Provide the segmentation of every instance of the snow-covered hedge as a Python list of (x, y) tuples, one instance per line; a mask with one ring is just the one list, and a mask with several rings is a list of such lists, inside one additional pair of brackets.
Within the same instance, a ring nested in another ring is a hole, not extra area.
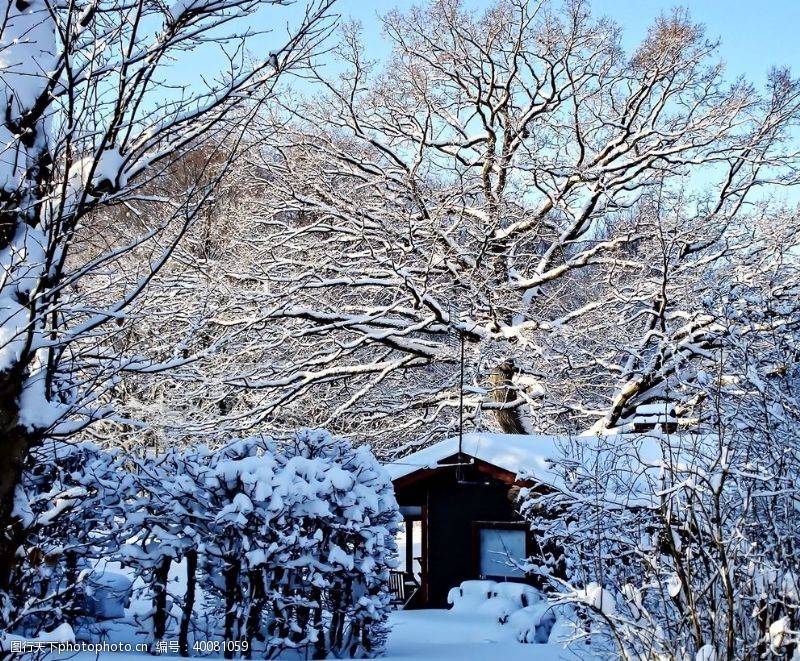
[(31, 573), (24, 593), (49, 606), (32, 611), (18, 623), (27, 627), (25, 635), (91, 614), (93, 584), (88, 567), (100, 561), (115, 561), (137, 581), (137, 600), (151, 603), (133, 624), (155, 643), (161, 639), (178, 640), (183, 652), (193, 654), (193, 639), (246, 642), (252, 653), (271, 657), (290, 647), (306, 657), (321, 658), (330, 655), (373, 656), (381, 652), (387, 632), (389, 568), (395, 565), (395, 538), (399, 517), (390, 479), (367, 447), (355, 448), (347, 441), (317, 430), (301, 432), (287, 442), (260, 437), (238, 440), (215, 453), (203, 448), (173, 450), (154, 458), (135, 460), (85, 446), (75, 446), (39, 465), (50, 467), (43, 473), (28, 476), (18, 507), (28, 526), (27, 553), (34, 549), (44, 568)]
[(358, 656), (378, 654), (385, 639), (389, 597), (386, 587), (396, 551), (394, 539), (398, 525), (397, 507), (390, 480), (367, 447), (353, 448), (349, 443), (320, 431), (304, 432), (278, 451), (274, 444), (257, 438), (239, 442), (214, 455), (204, 481), (215, 516), (213, 524), (218, 532), (204, 546), (205, 567), (203, 587), (217, 595), (226, 617), (226, 638), (263, 641), (268, 649), (309, 648), (321, 659), (328, 652)]
[(3, 617), (7, 630), (33, 636), (74, 620), (87, 610), (87, 588), (91, 593), (92, 575), (89, 564), (91, 560), (109, 555), (117, 547), (122, 514), (130, 505), (129, 495), (136, 490), (135, 475), (128, 470), (128, 460), (119, 453), (104, 451), (90, 444), (54, 443), (35, 449), (31, 469), (26, 471), (16, 491), (14, 513), (18, 519), (23, 536), (18, 540), (17, 563), (12, 589), (3, 605)]

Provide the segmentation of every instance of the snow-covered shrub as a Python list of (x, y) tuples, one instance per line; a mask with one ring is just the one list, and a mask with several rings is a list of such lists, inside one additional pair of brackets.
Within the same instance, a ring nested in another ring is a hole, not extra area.
[[(136, 491), (126, 509), (119, 525), (125, 532), (126, 541), (112, 557), (122, 565), (130, 569), (143, 585), (137, 598), (151, 601), (152, 607), (139, 624), (148, 634), (148, 640), (152, 645), (166, 637), (168, 631), (175, 632), (182, 652), (188, 653), (189, 629), (195, 606), (196, 571), (198, 547), (208, 537), (216, 534), (216, 528), (210, 524), (214, 516), (208, 509), (209, 499), (202, 482), (211, 456), (207, 449), (201, 448), (172, 449), (161, 455), (136, 461), (135, 477)], [(185, 559), (186, 573), (183, 577), (186, 589), (180, 600), (180, 617), (173, 622), (170, 618), (175, 601), (168, 591), (168, 578), (173, 564)]]
[(9, 606), (8, 630), (27, 636), (33, 636), (88, 614), (92, 607), (88, 599), (93, 588), (91, 562), (112, 554), (119, 544), (119, 523), (127, 505), (126, 500), (134, 486), (131, 474), (124, 467), (127, 461), (120, 453), (104, 451), (89, 444), (53, 443), (34, 449), (30, 469), (25, 472), (16, 492), (15, 506), (22, 534), (19, 542), (18, 561), (9, 597), (16, 602)]
[(510, 582), (497, 582), (490, 580), (468, 580), (462, 582), (459, 586), (451, 589), (448, 594), (448, 602), (451, 606), (453, 611), (479, 612), (497, 615), (499, 621), (504, 622), (510, 613), (514, 611), (536, 603), (542, 600), (540, 592), (531, 586), (524, 583)]
[(508, 620), (510, 615), (518, 609), (514, 602), (504, 597), (492, 596), (478, 606), (477, 613), (488, 616), (501, 624), (505, 624)]
[(517, 640), (523, 643), (536, 643), (541, 644), (549, 642), (550, 636), (557, 619), (557, 613), (553, 606), (543, 602), (512, 611), (507, 624), (514, 629)]
[(457, 587), (451, 588), (448, 594), (448, 602), (454, 611), (474, 611), (492, 597), (496, 586), (496, 582), (489, 580), (469, 580), (463, 582)]
[[(183, 653), (192, 654), (191, 640), (222, 639), (236, 644), (246, 640), (254, 653), (273, 656), (290, 647), (316, 659), (330, 655), (373, 656), (381, 652), (387, 631), (389, 567), (394, 567), (399, 516), (390, 479), (367, 447), (356, 447), (323, 431), (306, 431), (285, 442), (260, 437), (235, 441), (216, 453), (203, 448), (174, 449), (155, 457), (136, 459), (86, 446), (69, 446), (25, 475), (26, 490), (18, 495), (17, 506), (27, 525), (18, 600), (28, 606), (13, 623), (13, 632), (29, 637), (67, 622), (121, 616), (127, 601), (129, 578), (137, 579), (137, 600), (151, 605), (134, 624), (154, 644), (162, 638), (177, 639)], [(119, 577), (109, 592), (110, 575), (98, 568), (117, 561), (130, 578)], [(171, 590), (176, 572), (183, 589)]]
[[(177, 630), (180, 647), (189, 652), (192, 621), (206, 627), (202, 637), (217, 637), (233, 643), (242, 641), (270, 656), (288, 647), (318, 657), (331, 653), (361, 656), (378, 654), (384, 644), (388, 606), (388, 571), (394, 560), (398, 515), (390, 480), (367, 447), (357, 448), (322, 431), (306, 431), (283, 443), (261, 437), (238, 440), (213, 453), (203, 448), (175, 450), (142, 463), (137, 476), (139, 491), (125, 521), (131, 536), (114, 558), (130, 568), (145, 583), (141, 597), (153, 602), (144, 624), (152, 643)], [(177, 561), (182, 561), (186, 590), (180, 595), (170, 595), (168, 578)]]
[(350, 443), (321, 431), (306, 431), (278, 447), (272, 440), (250, 439), (234, 443), (213, 456), (206, 483), (218, 533), (205, 543), (205, 588), (219, 596), (226, 615), (225, 635), (265, 641), (266, 649), (302, 648), (321, 658), (328, 653), (369, 656), (379, 653), (385, 640), (389, 597), (387, 589), (389, 570), (394, 564), (398, 513), (390, 480), (367, 447), (353, 448)]
[(698, 432), (678, 434), (655, 433), (635, 440), (613, 436), (575, 438), (567, 461), (553, 467), (558, 476), (551, 490), (531, 490), (522, 494), (522, 508), (539, 537), (561, 548), (563, 575), (554, 574), (554, 557), (533, 558), (530, 565), (549, 578), (559, 600), (572, 602), (580, 608), (595, 651), (597, 638), (609, 641), (609, 656), (630, 658), (721, 659), (794, 658), (800, 627), (797, 558), (800, 551), (800, 478), (800, 413), (795, 302), (763, 299), (752, 289), (738, 284), (718, 293), (718, 324), (724, 328), (724, 351), (709, 354), (708, 370), (694, 370), (693, 382), (685, 384), (703, 404)]
[[(735, 431), (716, 437), (665, 437), (654, 442), (663, 447), (665, 460), (639, 458), (640, 479), (651, 483), (647, 492), (632, 492), (633, 480), (626, 479), (626, 493), (614, 489), (610, 477), (621, 464), (611, 459), (641, 449), (635, 442), (622, 449), (613, 438), (600, 439), (595, 460), (579, 478), (574, 472), (568, 495), (562, 492), (535, 496), (539, 508), (527, 510), (536, 529), (560, 541), (567, 563), (567, 582), (553, 576), (558, 600), (576, 604), (582, 613), (587, 632), (606, 635), (618, 646), (609, 656), (654, 650), (667, 659), (692, 658), (709, 645), (719, 659), (756, 659), (768, 649), (771, 625), (785, 616), (795, 631), (800, 606), (795, 585), (797, 548), (800, 538), (796, 524), (797, 481), (789, 476), (798, 469), (793, 451), (771, 446), (775, 456), (771, 461)], [(790, 658), (794, 639), (788, 635), (774, 652)]]
[[(462, 584), (461, 590), (467, 595), (472, 594), (475, 598), (481, 593), (481, 584), (490, 584), (488, 592), (489, 597), (477, 605), (477, 612), (491, 616), (496, 619), (499, 623), (504, 624), (509, 621), (510, 616), (542, 600), (539, 592), (531, 586), (523, 583), (509, 582), (496, 583), (492, 581), (467, 581)], [(471, 599), (462, 597), (458, 609), (464, 610)], [(479, 584), (474, 586), (467, 585), (465, 590), (465, 584)], [(531, 640), (522, 642), (535, 642)], [(544, 642), (547, 642), (546, 636)]]
[(515, 608), (522, 608), (527, 607), (542, 601), (542, 596), (540, 592), (532, 586), (522, 583), (508, 581), (504, 582), (496, 583), (491, 594), (496, 597), (502, 597), (509, 600), (514, 604)]
[[(489, 580), (468, 580), (451, 589), (448, 594), (448, 603), (452, 606), (451, 611), (475, 614), (511, 628), (516, 639), (522, 643), (548, 643), (554, 626), (559, 619), (563, 619), (564, 608), (548, 604), (539, 591), (530, 585), (514, 582), (497, 582)], [(560, 629), (559, 636), (563, 633)]]

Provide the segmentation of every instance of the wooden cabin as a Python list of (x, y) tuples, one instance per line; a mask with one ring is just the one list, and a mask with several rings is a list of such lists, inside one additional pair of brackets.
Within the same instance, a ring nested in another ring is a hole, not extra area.
[[(548, 470), (547, 456), (553, 456), (554, 438), (473, 433), (464, 435), (460, 444), (458, 437), (446, 440), (387, 465), (405, 524), (406, 535), (405, 546), (406, 590), (409, 594), (408, 608), (447, 608), (447, 596), (450, 589), (469, 579), (489, 579), (499, 581), (527, 581), (524, 572), (516, 565), (532, 553), (535, 541), (514, 505), (519, 488), (518, 473), (523, 470), (534, 472)], [(417, 573), (408, 570), (413, 567), (420, 567)], [(416, 586), (412, 596), (410, 588), (414, 582)]]

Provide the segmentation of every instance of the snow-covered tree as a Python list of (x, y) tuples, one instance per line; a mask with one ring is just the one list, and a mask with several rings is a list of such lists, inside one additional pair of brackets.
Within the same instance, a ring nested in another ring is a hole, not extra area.
[(584, 2), (561, 5), (503, 0), (482, 12), (469, 12), (461, 3), (439, 0), (407, 13), (389, 13), (383, 23), (393, 52), (384, 64), (369, 60), (354, 29), (345, 26), (337, 53), (343, 70), (314, 67), (315, 89), (259, 116), (253, 127), (269, 135), (248, 152), (247, 194), (237, 196), (233, 215), (260, 229), (228, 236), (234, 260), (216, 259), (209, 269), (220, 306), (215, 306), (216, 334), (230, 338), (213, 360), (181, 374), (181, 388), (190, 388), (216, 425), (248, 427), (269, 424), (290, 429), (305, 420), (365, 439), (376, 425), (389, 430), (393, 446), (452, 432), (459, 418), (460, 338), (465, 340), (466, 368), (465, 424), (498, 427), (507, 431), (624, 428), (669, 389), (686, 419), (695, 414), (670, 380), (716, 339), (701, 306), (709, 275), (750, 242), (745, 228), (780, 216), (771, 192), (795, 181), (796, 151), (789, 132), (798, 117), (798, 84), (785, 70), (773, 70), (763, 91), (739, 80), (730, 83), (715, 57), (715, 44), (681, 11), (659, 18), (633, 54), (622, 52), (617, 25), (591, 16)]
[[(125, 311), (163, 266), (212, 193), (213, 185), (190, 184), (172, 199), (158, 199), (147, 193), (152, 178), (198, 141), (211, 145), (218, 164), (228, 162), (231, 154), (221, 146), (233, 144), (247, 119), (270, 94), (280, 73), (296, 66), (328, 31), (328, 0), (311, 3), (299, 24), (285, 35), (260, 35), (247, 23), (278, 0), (191, 0), (172, 4), (110, 0), (62, 3), (45, 0), (9, 1), (0, 18), (0, 289), (0, 443), (4, 459), (0, 466), (0, 596), (9, 590), (15, 554), (24, 534), (16, 513), (25, 510), (24, 495), (16, 486), (31, 449), (45, 437), (64, 437), (109, 414), (109, 394), (122, 372), (165, 369), (175, 360), (155, 362), (138, 352), (125, 353), (107, 341), (122, 328)], [(92, 224), (96, 209), (122, 203), (135, 212), (137, 204), (160, 202), (166, 211), (155, 217), (139, 217), (135, 235), (127, 243), (113, 243), (90, 255), (76, 249), (75, 235)], [(125, 290), (101, 307), (90, 304), (86, 283), (114, 278), (111, 269), (121, 254), (136, 255), (139, 268)], [(188, 61), (199, 52), (224, 54), (224, 67), (191, 84), (176, 80), (169, 67)], [(277, 54), (251, 57), (245, 49), (250, 42)], [(0, 629), (8, 622), (9, 610), (1, 609)], [(218, 167), (215, 177), (225, 177), (226, 167)]]
[(800, 315), (797, 303), (799, 264), (790, 243), (778, 248), (772, 236), (769, 243), (753, 242), (747, 260), (737, 265), (735, 278), (720, 282), (707, 294), (703, 313), (720, 346), (707, 350), (701, 367), (691, 367), (692, 378), (684, 385), (697, 399), (703, 430), (690, 434), (664, 434), (633, 441), (612, 435), (575, 439), (562, 466), (554, 467), (560, 478), (556, 489), (533, 490), (523, 495), (523, 508), (540, 538), (548, 540), (550, 553), (532, 559), (532, 566), (551, 581), (558, 599), (581, 605), (587, 614), (591, 636), (606, 638), (613, 658), (728, 659), (794, 658), (800, 626), (800, 598), (796, 557), (800, 541), (796, 521), (800, 498), (800, 418), (798, 350)]

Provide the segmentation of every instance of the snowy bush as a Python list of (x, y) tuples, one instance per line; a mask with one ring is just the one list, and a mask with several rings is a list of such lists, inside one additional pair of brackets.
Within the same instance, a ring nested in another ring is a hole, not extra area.
[[(477, 596), (468, 584), (482, 583), (489, 584), (489, 598), (477, 604), (477, 613), (490, 615), (502, 624), (507, 623), (512, 615), (542, 601), (539, 592), (531, 586), (521, 583), (512, 582), (496, 583), (492, 581), (467, 581), (462, 584), (461, 589), (467, 596), (472, 592), (473, 598)], [(467, 600), (462, 599), (459, 609), (464, 610)], [(521, 641), (522, 642), (534, 642), (533, 639)], [(538, 620), (533, 626), (538, 626)], [(546, 635), (543, 642), (547, 642)]]
[[(514, 582), (505, 582), (499, 583), (489, 580), (468, 580), (449, 590), (448, 601), (454, 612), (475, 614), (510, 628), (518, 642), (543, 644), (550, 642), (562, 642), (571, 637), (571, 630), (566, 626), (565, 608), (549, 604), (538, 590), (527, 584)], [(556, 629), (556, 636), (550, 637)]]
[(89, 444), (50, 443), (33, 451), (31, 469), (25, 472), (16, 492), (15, 510), (20, 522), (17, 556), (20, 560), (14, 568), (12, 588), (7, 595), (6, 614), (9, 630), (28, 636), (34, 636), (82, 616), (91, 608), (91, 593), (98, 576), (90, 571), (92, 561), (111, 555), (119, 544), (118, 526), (127, 505), (127, 496), (134, 488), (133, 476), (123, 467), (127, 460), (118, 453), (103, 451)]
[(541, 644), (549, 642), (551, 633), (558, 617), (553, 606), (543, 602), (513, 611), (507, 623), (514, 629), (517, 640), (523, 643), (536, 643)]
[[(244, 641), (270, 656), (288, 647), (321, 658), (332, 652), (364, 657), (379, 653), (384, 641), (389, 598), (387, 588), (389, 567), (394, 561), (397, 511), (390, 480), (367, 448), (357, 448), (322, 431), (307, 431), (282, 444), (266, 438), (240, 439), (213, 453), (203, 448), (177, 449), (144, 463), (139, 469), (136, 507), (128, 512), (126, 525), (132, 536), (114, 558), (134, 570), (145, 585), (141, 596), (153, 604), (142, 622), (153, 643), (176, 632), (182, 650), (190, 652), (191, 622), (205, 623), (204, 636), (219, 637), (230, 642)], [(186, 589), (182, 595), (170, 595), (168, 577), (180, 560)]]
[(205, 544), (205, 589), (218, 595), (220, 605), (224, 605), (226, 638), (264, 642), (268, 650), (307, 648), (318, 659), (330, 652), (358, 656), (378, 654), (385, 640), (389, 597), (387, 589), (389, 570), (394, 564), (398, 513), (390, 480), (367, 448), (353, 448), (349, 443), (318, 430), (299, 433), (294, 440), (278, 449), (272, 441), (252, 439), (235, 443), (214, 455), (205, 479), (218, 533)]
[(517, 608), (511, 600), (503, 597), (493, 596), (479, 605), (477, 612), (482, 615), (487, 615), (501, 624), (505, 624), (508, 621), (509, 617)]
[(496, 597), (502, 597), (511, 601), (515, 608), (522, 608), (527, 607), (542, 601), (542, 595), (538, 590), (529, 585), (523, 583), (509, 582), (495, 583), (492, 594)]
[[(642, 449), (635, 442), (622, 450), (614, 439), (600, 439), (595, 458), (583, 475), (569, 483), (570, 493), (541, 494), (529, 500), (528, 514), (537, 531), (559, 541), (566, 560), (566, 579), (550, 574), (558, 599), (578, 605), (594, 645), (596, 636), (609, 634), (610, 656), (638, 657), (653, 651), (667, 659), (700, 658), (750, 659), (761, 658), (774, 638), (771, 634), (775, 622), (785, 621), (787, 631), (797, 630), (799, 602), (796, 587), (796, 551), (799, 540), (796, 524), (797, 485), (792, 451), (772, 446), (775, 459), (758, 458), (751, 441), (735, 432), (717, 437), (665, 437), (658, 441), (672, 461), (647, 463), (640, 457), (640, 478), (652, 482), (649, 492), (633, 495), (628, 478), (625, 494), (610, 488), (614, 471), (621, 471), (619, 458)], [(771, 647), (781, 658), (791, 658), (795, 639), (789, 634)], [(548, 562), (537, 559), (539, 568), (548, 571)], [(734, 449), (739, 441), (746, 446)]]
[[(387, 630), (389, 568), (394, 567), (399, 516), (390, 479), (366, 446), (358, 448), (323, 431), (307, 431), (284, 443), (265, 438), (239, 439), (215, 453), (203, 448), (187, 448), (144, 459), (126, 458), (88, 446), (68, 446), (25, 475), (26, 492), (18, 497), (18, 508), (27, 522), (26, 552), (18, 598), (28, 606), (12, 623), (14, 632), (30, 637), (64, 623), (123, 615), (130, 579), (91, 569), (115, 560), (139, 584), (135, 599), (151, 605), (132, 623), (153, 645), (162, 639), (178, 640), (183, 654), (193, 653), (192, 640), (214, 639), (247, 644), (251, 652), (271, 657), (290, 648), (308, 657), (323, 658), (331, 654), (358, 657), (379, 655), (385, 641)], [(176, 574), (184, 590), (173, 589)]]
[(575, 603), (581, 610), (595, 650), (595, 639), (607, 639), (612, 657), (682, 659), (723, 659), (792, 658), (796, 654), (800, 621), (797, 560), (800, 543), (797, 515), (800, 505), (800, 407), (796, 395), (798, 381), (794, 303), (766, 302), (754, 288), (737, 285), (718, 291), (718, 302), (709, 295), (709, 307), (716, 306), (719, 325), (726, 325), (724, 351), (709, 353), (709, 367), (686, 384), (704, 404), (698, 432), (679, 434), (655, 434), (635, 440), (613, 436), (575, 438), (566, 461), (555, 467), (554, 489), (524, 491), (521, 504), (538, 537), (561, 549), (562, 559), (545, 554), (531, 560), (531, 567), (549, 578), (559, 600)]
[[(176, 633), (182, 653), (189, 653), (189, 629), (194, 613), (197, 577), (194, 570), (197, 564), (198, 548), (202, 541), (218, 533), (210, 523), (214, 514), (209, 509), (210, 501), (202, 482), (211, 454), (204, 448), (187, 448), (182, 450), (173, 449), (159, 456), (136, 461), (135, 468), (136, 492), (124, 514), (123, 520), (120, 524), (125, 542), (112, 557), (124, 567), (128, 567), (144, 586), (137, 597), (151, 602), (151, 608), (138, 623), (147, 633), (150, 644), (165, 638), (168, 631)], [(179, 605), (180, 615), (177, 621), (170, 619), (175, 604), (168, 592), (168, 578), (174, 563), (185, 559), (186, 572), (184, 576), (186, 590)]]
[(448, 594), (448, 602), (454, 610), (474, 611), (492, 597), (496, 582), (488, 580), (468, 580), (461, 583), (459, 587), (455, 587), (450, 590)]

